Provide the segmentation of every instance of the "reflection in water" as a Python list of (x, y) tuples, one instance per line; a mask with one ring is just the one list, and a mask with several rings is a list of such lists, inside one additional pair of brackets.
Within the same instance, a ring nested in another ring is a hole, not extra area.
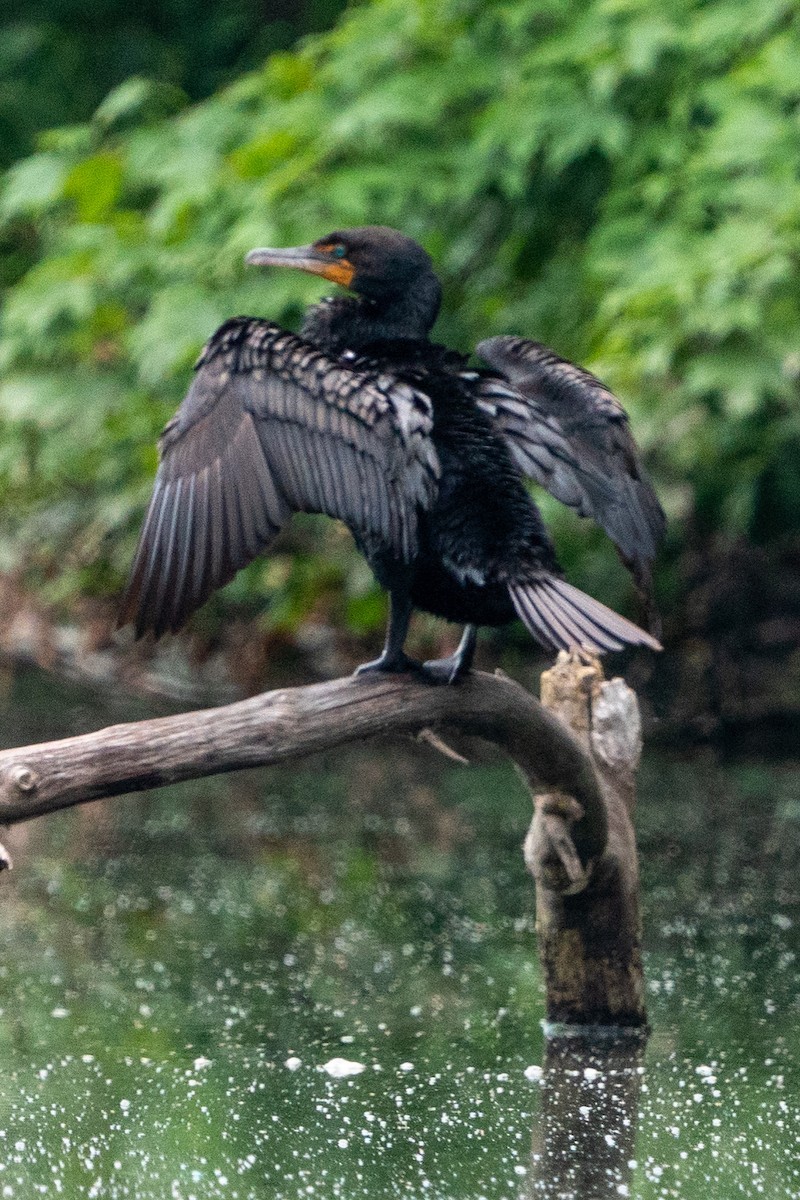
[(641, 1030), (628, 1036), (551, 1036), (546, 1040), (542, 1085), (541, 1111), (533, 1131), (529, 1196), (551, 1200), (593, 1200), (612, 1195), (629, 1196), (629, 1184), (634, 1163), (645, 1040)]
[[(348, 1200), (399, 1196), (431, 1200), (591, 1200), (628, 1194), (636, 1200), (795, 1200), (800, 1193), (800, 896), (800, 770), (763, 764), (727, 770), (708, 760), (646, 762), (637, 821), (642, 857), (651, 1040), (645, 1052), (646, 1076), (624, 1065), (616, 1046), (605, 1064), (569, 1044), (553, 1043), (542, 1066), (542, 990), (535, 954), (533, 888), (519, 849), (530, 819), (526, 792), (506, 765), (459, 769), (423, 749), (384, 745), (277, 770), (216, 779), (55, 816), (12, 831), (16, 870), (0, 878), (0, 1200), (58, 1196), (122, 1200)], [(0, 727), (10, 744), (103, 724), (109, 717), (38, 676), (17, 681), (17, 705), (3, 712)]]

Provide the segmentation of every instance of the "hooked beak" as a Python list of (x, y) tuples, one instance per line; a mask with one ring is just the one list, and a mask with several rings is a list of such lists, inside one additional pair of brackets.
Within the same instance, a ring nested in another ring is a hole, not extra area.
[(333, 259), (329, 249), (311, 244), (303, 246), (288, 248), (260, 248), (252, 250), (245, 256), (245, 263), (249, 265), (290, 267), (320, 276), (344, 287), (350, 287), (355, 273), (355, 267), (345, 258)]

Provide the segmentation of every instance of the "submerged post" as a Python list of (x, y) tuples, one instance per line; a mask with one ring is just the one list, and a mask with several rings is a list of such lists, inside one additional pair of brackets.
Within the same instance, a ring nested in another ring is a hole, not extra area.
[(526, 864), (536, 880), (538, 948), (546, 983), (547, 1032), (557, 1037), (576, 1027), (586, 1034), (590, 1026), (644, 1031), (646, 1023), (641, 947), (638, 862), (632, 816), (636, 797), (635, 776), (641, 752), (641, 726), (636, 695), (620, 678), (605, 682), (599, 662), (561, 653), (555, 666), (541, 677), (541, 700), (576, 736), (590, 757), (603, 797), (607, 827), (604, 848), (594, 857), (582, 857), (581, 869), (568, 874), (548, 850), (554, 842), (547, 829), (575, 809), (575, 797), (553, 791), (536, 796), (534, 817), (525, 844)]

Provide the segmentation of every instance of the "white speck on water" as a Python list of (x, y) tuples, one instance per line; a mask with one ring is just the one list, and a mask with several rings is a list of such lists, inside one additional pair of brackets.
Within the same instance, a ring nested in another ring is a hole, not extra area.
[(348, 1146), (348, 1140), (345, 1138), (339, 1138), (337, 1144), (340, 1149), (346, 1149)]
[(779, 913), (772, 914), (772, 923), (781, 930), (785, 931), (791, 928), (794, 920), (785, 914)]
[(325, 1072), (332, 1078), (344, 1078), (357, 1075), (363, 1072), (366, 1068), (365, 1064), (360, 1063), (340, 1057), (334, 1057), (326, 1063), (322, 1065), (320, 1069)]
[(121, 1099), (119, 1103), (120, 1109), (123, 1111), (128, 1111), (132, 1102), (128, 1099)]
[(589, 1116), (591, 1112), (591, 1107), (586, 1105), (579, 1107), (579, 1113), (585, 1118)]
[(81, 1061), (86, 1064), (94, 1063), (95, 1059), (92, 1054), (85, 1054), (81, 1056)]
[(532, 1082), (538, 1082), (542, 1080), (543, 1076), (543, 1069), (540, 1065), (533, 1064), (525, 1068), (523, 1074), (526, 1079)]
[(194, 1060), (193, 1065), (193, 1069), (196, 1071), (204, 1070), (212, 1064), (212, 1060), (208, 1059), (202, 1055)]
[(301, 1058), (294, 1056), (290, 1056), (284, 1063), (285, 1067), (290, 1071), (296, 1071), (302, 1065)]
[(58, 1019), (69, 1017), (70, 1013), (68, 1009), (59, 1006), (54, 1008), (51, 1012), (51, 1017)]
[(399, 1065), (399, 1070), (406, 1072), (412, 1071), (414, 1068), (412, 1063), (408, 1062), (404, 1062)]
[(598, 1078), (601, 1073), (598, 1069), (591, 1067), (585, 1067), (583, 1073), (584, 1079), (588, 1082), (592, 1082)]
[(713, 1068), (709, 1065), (705, 1064), (701, 1064), (696, 1067), (696, 1073), (701, 1076), (707, 1076), (713, 1074)]

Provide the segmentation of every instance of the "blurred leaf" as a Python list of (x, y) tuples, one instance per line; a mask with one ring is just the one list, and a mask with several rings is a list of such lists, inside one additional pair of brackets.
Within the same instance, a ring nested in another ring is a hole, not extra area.
[(41, 153), (24, 160), (8, 172), (3, 179), (0, 195), (0, 214), (5, 219), (20, 215), (32, 215), (46, 210), (61, 196), (67, 171), (65, 163), (55, 153)]
[(134, 77), (125, 81), (107, 95), (95, 112), (95, 121), (105, 129), (118, 131), (131, 126), (147, 124), (173, 114), (186, 105), (186, 96), (179, 88), (147, 79)]

